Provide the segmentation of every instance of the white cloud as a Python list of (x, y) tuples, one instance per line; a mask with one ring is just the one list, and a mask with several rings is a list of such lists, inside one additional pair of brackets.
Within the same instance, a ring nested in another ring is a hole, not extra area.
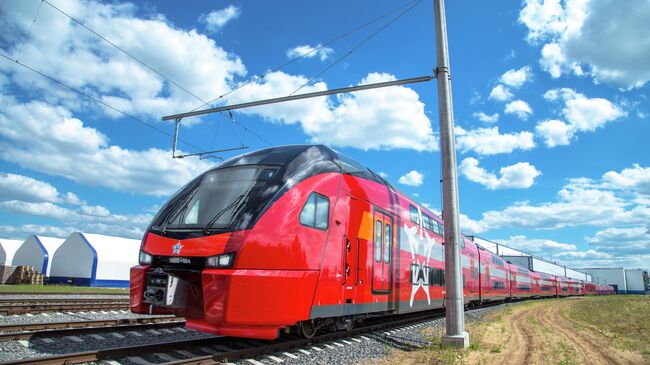
[(308, 45), (303, 45), (299, 46), (289, 49), (286, 53), (288, 58), (292, 59), (298, 57), (302, 56), (306, 58), (312, 58), (318, 56), (321, 61), (325, 61), (334, 51), (333, 49), (328, 47), (324, 47), (320, 44), (313, 47)]
[[(333, 100), (329, 98), (316, 98), (258, 107), (242, 110), (242, 113), (259, 115), (268, 120), (288, 124), (299, 124), (312, 142), (338, 146), (359, 148), (364, 150), (401, 148), (422, 151), (433, 151), (438, 149), (438, 144), (431, 127), (431, 123), (424, 111), (424, 105), (415, 91), (406, 87), (398, 86), (389, 88), (362, 91), (348, 95), (339, 95)], [(281, 72), (272, 72), (264, 78), (240, 90), (236, 96), (238, 101), (269, 98), (287, 95), (308, 80), (302, 76), (294, 76)], [(384, 73), (369, 73), (359, 84), (374, 83), (395, 80), (395, 76)], [(327, 86), (323, 81), (304, 88), (301, 92), (309, 92), (325, 90)]]
[(569, 125), (559, 120), (547, 120), (537, 124), (536, 129), (537, 134), (541, 136), (548, 147), (554, 147), (560, 145), (569, 145), (570, 141), (574, 134), (574, 129)]
[(62, 198), (63, 202), (74, 205), (84, 205), (87, 203), (81, 199), (75, 194), (71, 192), (67, 192), (69, 193), (64, 194)]
[(422, 185), (424, 176), (423, 174), (415, 170), (413, 170), (408, 173), (402, 176), (397, 180), (401, 184), (418, 187)]
[(554, 147), (560, 145), (568, 145), (577, 132), (581, 132), (594, 131), (599, 128), (610, 122), (619, 119), (627, 114), (622, 108), (606, 99), (602, 98), (589, 98), (573, 89), (563, 88), (549, 90), (544, 94), (544, 98), (549, 101), (557, 101), (561, 100), (565, 103), (561, 113), (568, 123), (558, 120), (549, 120), (538, 123), (536, 127), (536, 131), (544, 140), (548, 147)]
[(377, 173), (383, 178), (386, 179), (389, 177), (389, 174), (385, 172), (381, 171)]
[(607, 186), (618, 189), (623, 189), (632, 190), (641, 195), (650, 195), (650, 167), (643, 167), (635, 163), (632, 168), (624, 168), (621, 172), (611, 171), (608, 172), (603, 175), (603, 180)]
[[(44, 4), (37, 22), (21, 54), (21, 61), (38, 70), (100, 99), (114, 105), (128, 113), (157, 120), (163, 115), (196, 108), (200, 102), (139, 63), (109, 45), (91, 33), (73, 23), (66, 17)], [(216, 97), (230, 90), (235, 77), (245, 76), (246, 70), (241, 60), (218, 46), (214, 40), (194, 30), (183, 30), (169, 23), (163, 15), (157, 14), (147, 19), (138, 18), (135, 5), (72, 0), (58, 6), (72, 16), (83, 21), (93, 29), (195, 94), (207, 98)], [(75, 111), (90, 109), (94, 112), (103, 112), (110, 116), (122, 116), (109, 109), (100, 109), (95, 105), (29, 71), (8, 62), (0, 62), (0, 69), (18, 90), (27, 90), (32, 94), (37, 91), (46, 93), (48, 102), (63, 105), (68, 109)], [(12, 55), (16, 54), (28, 29), (39, 4), (28, 2), (0, 3), (0, 21), (5, 25), (3, 38), (17, 40), (4, 52)]]
[(471, 157), (463, 159), (459, 167), (459, 172), (469, 180), (480, 184), (492, 190), (512, 188), (519, 189), (525, 189), (532, 186), (536, 177), (542, 173), (527, 162), (520, 162), (513, 165), (502, 167), (500, 170), (500, 178), (493, 173), (491, 173), (479, 166), (479, 161)]
[(41, 202), (35, 203), (16, 200), (6, 201), (0, 202), (0, 209), (17, 214), (46, 217), (61, 220), (63, 220), (70, 217), (73, 213), (70, 209), (59, 206), (49, 202)]
[(487, 230), (507, 227), (512, 228), (545, 229), (558, 229), (568, 227), (585, 226), (608, 227), (624, 225), (630, 226), (634, 225), (645, 224), (650, 220), (650, 206), (630, 199), (626, 194), (610, 187), (606, 183), (593, 181), (589, 179), (579, 178), (581, 179), (572, 179), (558, 192), (556, 201), (533, 204), (526, 201), (513, 204), (500, 211), (493, 210), (484, 213), (480, 222)]
[(485, 123), (493, 123), (497, 122), (499, 118), (499, 114), (495, 113), (491, 115), (487, 115), (487, 114), (483, 112), (479, 112), (477, 113), (473, 113), (473, 117)]
[(229, 6), (223, 9), (210, 12), (210, 13), (201, 15), (199, 19), (200, 22), (205, 24), (206, 30), (210, 33), (216, 33), (228, 23), (232, 20), (236, 19), (240, 16), (241, 12), (239, 8), (233, 5), (229, 5)]
[(103, 217), (109, 216), (110, 215), (110, 211), (106, 208), (102, 206), (92, 206), (84, 205), (80, 207), (80, 211), (84, 214), (89, 215)]
[(650, 27), (645, 26), (650, 16), (650, 3), (645, 0), (628, 0), (623, 7), (619, 1), (611, 0), (591, 1), (579, 0), (525, 0), (518, 20), (528, 28), (528, 39), (532, 44), (543, 43), (540, 65), (554, 77), (559, 77), (563, 74), (572, 72), (578, 76), (585, 75), (591, 76), (595, 82), (601, 82), (629, 89), (641, 87), (650, 80), (650, 64), (644, 60), (650, 59), (650, 44), (645, 40), (650, 39)]
[(549, 239), (539, 239), (529, 238), (525, 235), (516, 235), (511, 237), (508, 239), (499, 239), (498, 242), (512, 248), (518, 249), (531, 254), (545, 254), (543, 255), (555, 254), (559, 252), (571, 250), (577, 250), (577, 246), (573, 244), (557, 242)]
[(530, 66), (525, 66), (517, 70), (513, 69), (509, 70), (502, 75), (500, 79), (501, 83), (514, 88), (518, 88), (528, 81), (529, 81), (532, 76), (532, 71)]
[(66, 238), (73, 232), (78, 231), (78, 229), (71, 227), (62, 227), (38, 224), (25, 224), (23, 225), (0, 225), (0, 233), (5, 237), (9, 237), (13, 239), (24, 240), (30, 235), (41, 235), (62, 238)]
[(601, 246), (610, 246), (619, 247), (624, 245), (628, 245), (632, 243), (644, 243), (650, 246), (650, 232), (647, 226), (639, 226), (635, 227), (620, 228), (612, 227), (597, 232), (594, 236), (584, 238), (588, 243)]
[(532, 133), (528, 132), (523, 132), (508, 134), (500, 134), (498, 127), (488, 128), (480, 128), (467, 131), (458, 126), (456, 128), (456, 135), (457, 145), (460, 150), (464, 152), (473, 151), (482, 155), (491, 155), (505, 153), (510, 153), (517, 149), (525, 150), (529, 150), (535, 147)]
[(468, 235), (475, 235), (482, 232), (486, 230), (486, 228), (482, 222), (472, 219), (468, 216), (464, 214), (460, 213), (459, 215), (460, 223), (460, 228), (462, 233)]
[(24, 176), (8, 173), (0, 173), (0, 198), (7, 198), (10, 200), (22, 200), (34, 202), (38, 202), (42, 201), (49, 202), (56, 202), (59, 198), (59, 193), (55, 187), (48, 183)]
[(531, 108), (528, 103), (522, 100), (516, 100), (507, 104), (505, 108), (505, 114), (512, 114), (521, 119), (526, 120), (533, 112)]
[(154, 148), (140, 151), (130, 150), (109, 144), (107, 138), (95, 129), (85, 126), (82, 121), (73, 117), (70, 111), (62, 107), (52, 107), (42, 102), (16, 103), (12, 98), (0, 94), (0, 136), (6, 140), (0, 145), (1, 159), (47, 174), (61, 176), (82, 184), (106, 187), (119, 191), (159, 196), (170, 194), (190, 179), (209, 168), (211, 164), (202, 160), (192, 159), (171, 159), (168, 151)]
[(506, 87), (500, 84), (498, 84), (492, 89), (488, 98), (492, 100), (502, 101), (506, 101), (512, 99), (513, 95)]

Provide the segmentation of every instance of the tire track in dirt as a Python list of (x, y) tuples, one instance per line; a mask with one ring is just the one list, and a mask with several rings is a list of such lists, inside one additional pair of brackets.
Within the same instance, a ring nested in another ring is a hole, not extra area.
[(568, 341), (576, 350), (579, 356), (579, 363), (588, 364), (604, 364), (629, 365), (637, 364), (637, 361), (631, 360), (621, 354), (610, 347), (599, 343), (584, 333), (576, 329), (572, 323), (562, 315), (562, 310), (571, 303), (563, 301), (549, 305), (542, 306), (541, 321), (552, 330), (556, 331)]

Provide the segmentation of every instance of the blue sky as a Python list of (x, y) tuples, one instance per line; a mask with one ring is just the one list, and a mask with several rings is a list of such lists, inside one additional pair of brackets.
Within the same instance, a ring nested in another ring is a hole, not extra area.
[[(306, 92), (431, 74), (435, 61), (432, 1), (278, 2), (255, 1), (117, 2), (106, 4), (69, 0), (0, 1), (0, 50), (5, 57), (0, 60), (0, 237), (21, 239), (32, 232), (63, 237), (76, 230), (138, 238), (158, 207), (181, 185), (219, 161), (191, 158), (171, 160), (171, 138), (17, 65), (14, 60), (53, 77), (170, 134), (173, 126), (159, 119), (165, 115), (191, 110), (252, 80), (214, 105), (287, 95), (329, 66), (334, 65), (299, 92)], [(606, 266), (646, 267), (650, 256), (650, 177), (648, 84), (650, 80), (649, 3), (641, 0), (630, 1), (626, 12), (612, 0), (525, 1), (520, 2), (448, 1), (447, 10), (463, 232), (501, 242), (575, 267)], [(434, 82), (243, 110), (234, 113), (235, 122), (221, 114), (183, 120), (181, 138), (206, 150), (248, 145), (251, 151), (273, 145), (314, 142), (328, 144), (380, 172), (401, 189), (436, 211), (441, 205), (436, 86)], [(195, 98), (72, 21), (56, 8), (70, 15), (199, 98)], [(320, 45), (325, 46), (263, 78), (255, 78)], [(390, 14), (330, 44), (333, 40), (386, 13)], [(363, 41), (404, 11), (403, 15), (370, 39)], [(182, 151), (196, 152), (191, 146), (180, 144)]]

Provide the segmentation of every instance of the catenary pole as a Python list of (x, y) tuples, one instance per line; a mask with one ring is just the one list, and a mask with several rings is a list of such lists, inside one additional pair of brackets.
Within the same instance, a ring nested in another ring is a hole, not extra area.
[(451, 79), (449, 66), (446, 23), (444, 0), (434, 0), (437, 66), (436, 73), (438, 85), (438, 100), (441, 148), (443, 207), (445, 254), (445, 277), (446, 293), (445, 297), (446, 315), (446, 333), (442, 339), (443, 346), (468, 347), (469, 343), (469, 335), (464, 329), (464, 305), (462, 275), (460, 259), (460, 248), (459, 209), (455, 141), (453, 119), (453, 110), (451, 90)]

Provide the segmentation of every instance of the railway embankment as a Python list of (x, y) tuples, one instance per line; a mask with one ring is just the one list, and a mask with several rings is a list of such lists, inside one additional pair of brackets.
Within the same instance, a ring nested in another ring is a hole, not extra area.
[(496, 310), (476, 320), (469, 320), (466, 325), (470, 335), (470, 348), (465, 350), (443, 349), (440, 345), (440, 337), (443, 333), (443, 328), (426, 328), (424, 335), (433, 345), (414, 351), (393, 350), (388, 357), (372, 364), (496, 364), (650, 364), (650, 322), (647, 318), (650, 311), (650, 296), (618, 296), (586, 297), (533, 301)]

